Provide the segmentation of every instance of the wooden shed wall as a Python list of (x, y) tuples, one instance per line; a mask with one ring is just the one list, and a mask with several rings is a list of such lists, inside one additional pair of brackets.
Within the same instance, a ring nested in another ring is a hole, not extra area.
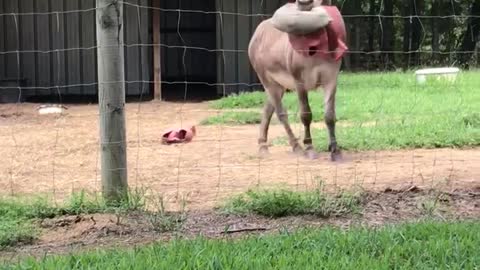
[[(174, 91), (181, 99), (184, 93), (208, 96), (211, 90), (221, 96), (225, 94), (236, 93), (260, 88), (257, 77), (252, 68), (247, 55), (248, 44), (253, 33), (259, 23), (268, 17), (261, 14), (271, 14), (287, 0), (214, 0), (210, 1), (186, 0), (167, 1), (159, 0), (162, 10), (160, 15), (162, 52), (161, 56), (162, 66), (162, 92), (164, 96), (171, 96)], [(219, 87), (209, 87), (215, 84)]]
[[(217, 83), (217, 69), (216, 56), (217, 52), (216, 35), (216, 13), (215, 0), (177, 0), (175, 1), (161, 1), (159, 6), (163, 9), (160, 15), (161, 49), (162, 81), (163, 79), (162, 92), (164, 97), (182, 99), (185, 95), (191, 98), (195, 96), (206, 96), (211, 94), (215, 95), (215, 88), (209, 85)], [(178, 12), (179, 9), (185, 12)]]
[[(57, 94), (58, 90), (63, 95), (96, 95), (97, 91), (96, 38), (95, 0), (0, 0), (0, 20), (0, 79), (22, 78), (26, 79), (23, 95), (32, 96)], [(127, 95), (139, 95), (143, 88), (145, 94), (151, 89), (149, 84), (143, 84), (139, 81), (152, 81), (151, 46), (139, 46), (135, 44), (152, 44), (151, 29), (151, 10), (126, 4), (124, 12), (125, 23), (124, 27), (125, 35), (125, 55), (126, 81), (137, 81), (127, 84)], [(149, 6), (151, 0), (128, 0), (127, 3), (144, 6)], [(25, 13), (22, 15), (6, 15), (9, 13)]]
[(222, 15), (217, 20), (217, 47), (223, 50), (223, 52), (218, 53), (218, 82), (226, 84), (224, 86), (219, 86), (218, 91), (221, 95), (253, 90), (261, 88), (257, 77), (254, 73), (248, 58), (247, 50), (250, 39), (259, 23), (269, 16), (259, 16), (256, 14), (273, 14), (274, 11), (286, 2), (285, 0), (266, 0), (262, 1), (256, 0), (217, 0), (217, 10), (222, 11)]

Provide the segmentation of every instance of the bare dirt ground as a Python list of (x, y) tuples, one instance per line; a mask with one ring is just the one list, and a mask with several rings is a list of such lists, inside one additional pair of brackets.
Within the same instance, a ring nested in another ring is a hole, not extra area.
[(228, 239), (252, 235), (290, 231), (300, 228), (320, 228), (326, 226), (333, 226), (346, 229), (352, 226), (361, 226), (376, 227), (388, 224), (393, 224), (419, 220), (425, 218), (439, 220), (480, 220), (480, 189), (460, 190), (449, 192), (440, 192), (432, 190), (421, 190), (417, 186), (402, 190), (391, 190), (383, 192), (366, 194), (358, 213), (354, 213), (340, 217), (321, 218), (313, 216), (307, 216), (289, 217), (274, 219), (252, 215), (240, 216), (223, 214), (210, 211), (192, 211), (185, 214), (175, 230), (166, 232), (159, 231), (158, 223), (147, 214), (143, 213), (130, 213), (126, 215), (100, 214), (60, 217), (38, 221), (38, 226), (41, 230), (40, 237), (31, 244), (9, 248), (0, 252), (0, 261), (15, 262), (25, 256), (42, 257), (53, 254), (65, 254), (102, 249), (127, 248), (158, 242), (165, 242), (174, 238), (193, 239), (201, 235), (208, 238), (224, 238)]
[[(409, 184), (424, 188), (477, 188), (480, 184), (480, 149), (448, 149), (365, 152), (359, 153), (346, 152), (342, 163), (331, 163), (324, 152), (319, 160), (311, 161), (291, 155), (287, 146), (271, 146), (271, 155), (264, 160), (257, 157), (257, 126), (197, 126), (198, 134), (190, 144), (166, 146), (161, 144), (161, 136), (166, 128), (196, 125), (206, 117), (218, 113), (203, 103), (180, 104), (160, 102), (128, 103), (127, 108), (128, 172), (131, 187), (147, 187), (152, 194), (164, 194), (171, 209), (177, 208), (181, 202), (185, 202), (189, 210), (208, 210), (228, 196), (257, 186), (264, 187), (275, 186), (307, 189), (321, 180), (331, 187), (344, 188), (359, 186), (372, 192)], [(70, 105), (64, 116), (40, 116), (36, 110), (37, 105), (23, 104), (19, 105), (0, 105), (0, 189), (2, 194), (54, 194), (56, 200), (62, 200), (72, 192), (82, 189), (100, 191), (98, 111), (96, 105)], [(285, 134), (282, 126), (274, 125), (271, 129), (270, 140)], [(298, 123), (294, 127), (298, 137), (303, 129)]]

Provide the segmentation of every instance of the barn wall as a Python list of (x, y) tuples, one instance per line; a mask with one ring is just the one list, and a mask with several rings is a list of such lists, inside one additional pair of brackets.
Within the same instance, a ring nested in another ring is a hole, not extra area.
[(224, 51), (218, 53), (218, 82), (226, 84), (223, 86), (219, 86), (217, 90), (220, 95), (261, 89), (258, 79), (250, 65), (247, 52), (248, 44), (253, 33), (260, 22), (269, 17), (265, 16), (251, 16), (251, 14), (271, 14), (279, 7), (287, 1), (283, 0), (266, 0), (262, 1), (254, 0), (217, 0), (217, 10), (222, 11), (221, 15), (217, 15), (217, 47)]
[[(63, 95), (96, 95), (97, 91), (96, 39), (95, 0), (83, 0), (79, 1), (65, 0), (0, 0), (0, 14), (15, 13), (38, 13), (14, 16), (8, 15), (0, 16), (0, 53), (0, 76), (0, 80), (21, 78), (25, 79), (23, 95), (28, 96), (57, 95), (58, 91)], [(125, 57), (126, 77), (127, 81), (138, 81), (134, 83), (127, 83), (127, 95), (139, 95), (143, 88), (145, 94), (150, 92), (150, 84), (144, 84), (139, 81), (152, 81), (151, 46), (135, 46), (135, 44), (152, 44), (150, 14), (149, 9), (125, 5), (124, 17), (125, 21)], [(145, 6), (149, 5), (150, 0), (129, 0), (125, 2)], [(89, 10), (87, 11), (51, 14), (39, 14), (77, 10)]]
[[(216, 51), (217, 45), (215, 40), (216, 30), (215, 2), (206, 0), (202, 1), (196, 0), (179, 0), (175, 1), (160, 1), (161, 8), (165, 10), (160, 13), (161, 24), (162, 62), (162, 79), (165, 83), (162, 87), (164, 96), (172, 96), (166, 92), (177, 92), (179, 98), (183, 97), (187, 90), (187, 96), (200, 96), (205, 94), (212, 89), (215, 94), (215, 88), (208, 86), (216, 83), (217, 66), (216, 59)], [(177, 12), (178, 9), (185, 10), (184, 12)]]

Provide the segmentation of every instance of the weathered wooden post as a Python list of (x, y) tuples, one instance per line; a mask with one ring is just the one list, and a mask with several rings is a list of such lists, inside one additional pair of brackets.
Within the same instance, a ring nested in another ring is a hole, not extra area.
[(99, 94), (101, 165), (102, 194), (108, 203), (117, 203), (127, 195), (128, 188), (127, 173), (126, 135), (125, 118), (125, 89), (123, 21), (123, 5), (122, 1), (114, 0), (96, 0), (97, 42), (98, 88)]
[(152, 3), (153, 8), (152, 13), (152, 17), (153, 41), (154, 45), (153, 50), (153, 59), (154, 81), (154, 98), (158, 100), (162, 100), (161, 69), (161, 49), (160, 45), (161, 41), (161, 37), (160, 20), (161, 22), (160, 13), (160, 0), (153, 0)]

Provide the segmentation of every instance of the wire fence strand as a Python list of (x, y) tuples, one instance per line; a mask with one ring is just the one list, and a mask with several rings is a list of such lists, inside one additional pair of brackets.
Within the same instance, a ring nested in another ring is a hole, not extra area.
[[(257, 90), (264, 89), (250, 66), (244, 77), (234, 73), (240, 63), (248, 63), (248, 41), (230, 33), (232, 17), (240, 32), (239, 18), (253, 18), (259, 22), (270, 17), (273, 10), (266, 11), (265, 2), (261, 3), (262, 10), (253, 10), (249, 13), (220, 10), (198, 10), (178, 4), (178, 8), (158, 8), (137, 3), (142, 1), (121, 1), (129, 12), (124, 14), (129, 33), (124, 45), (127, 58), (136, 60), (126, 63), (125, 80), (104, 83), (123, 83), (139, 99), (127, 105), (127, 140), (110, 144), (127, 143), (130, 187), (149, 187), (153, 192), (172, 195), (171, 204), (179, 203), (184, 196), (188, 196), (193, 208), (211, 207), (231, 195), (253, 188), (280, 187), (284, 188), (309, 189), (319, 181), (334, 189), (357, 188), (383, 190), (408, 184), (432, 188), (448, 181), (449, 188), (474, 185), (480, 173), (479, 128), (478, 103), (480, 99), (476, 70), (461, 72), (454, 83), (444, 84), (434, 81), (430, 87), (417, 82), (413, 70), (423, 65), (383, 70), (377, 68), (363, 68), (360, 73), (348, 70), (340, 74), (337, 98), (337, 131), (344, 158), (342, 162), (330, 162), (327, 148), (327, 128), (324, 122), (323, 93), (319, 91), (311, 94), (311, 105), (314, 109), (313, 138), (321, 157), (313, 161), (291, 153), (284, 127), (274, 118), (269, 129), (269, 157), (259, 157), (257, 145), (265, 95)], [(0, 28), (5, 38), (0, 43), (0, 100), (12, 92), (18, 102), (0, 105), (0, 154), (7, 162), (0, 164), (0, 186), (5, 194), (51, 193), (57, 201), (82, 188), (92, 192), (101, 192), (99, 148), (108, 144), (100, 140), (98, 132), (98, 119), (101, 115), (95, 104), (67, 104), (65, 97), (74, 88), (78, 97), (97, 94), (84, 89), (97, 89), (96, 75), (87, 80), (77, 80), (97, 71), (96, 62), (86, 63), (82, 57), (87, 53), (94, 57), (100, 45), (86, 45), (86, 35), (67, 33), (67, 18), (79, 22), (82, 16), (95, 16), (97, 7), (61, 11), (52, 5), (49, 12), (10, 12), (0, 6)], [(478, 48), (462, 50), (427, 44), (433, 35), (425, 24), (425, 20), (466, 21), (480, 16), (469, 14), (425, 15), (384, 15), (381, 6), (376, 14), (346, 14), (344, 20), (372, 20), (379, 31), (373, 37), (383, 36), (386, 28), (383, 22), (387, 19), (413, 23), (418, 20), (420, 29), (417, 49), (409, 45), (400, 50), (398, 45), (388, 49), (376, 44), (369, 47), (351, 45), (345, 57), (352, 61), (384, 64), (384, 56), (403, 58), (420, 55), (420, 62), (428, 64), (438, 58), (454, 66), (456, 62), (450, 58), (465, 55), (478, 60)], [(201, 28), (200, 16), (207, 20), (207, 15), (214, 15), (217, 28), (208, 30), (217, 36), (214, 49), (199, 41), (206, 32), (192, 39), (193, 28), (185, 30), (192, 21)], [(287, 93), (284, 98), (288, 117), (296, 136), (302, 137), (304, 127), (295, 93)], [(195, 125), (197, 133), (189, 144), (162, 145), (162, 134), (173, 128), (188, 129)], [(66, 108), (61, 114), (41, 115), (37, 104), (24, 102), (24, 98), (37, 98), (45, 91), (48, 102), (62, 104)], [(172, 21), (162, 20), (161, 25), (173, 30), (163, 35), (160, 43), (153, 43), (150, 24), (152, 12), (160, 12)], [(177, 102), (155, 101), (149, 97), (155, 84), (172, 88), (181, 98)], [(194, 63), (204, 58), (203, 52), (214, 57), (215, 81), (194, 78), (192, 72), (209, 70), (208, 63)], [(25, 44), (25, 19), (32, 16), (33, 22), (48, 15), (48, 28), (36, 24), (32, 39), (38, 44)], [(162, 81), (153, 80), (152, 50), (155, 46), (162, 49)], [(213, 87), (219, 96), (215, 101), (192, 102), (189, 97)], [(357, 43), (367, 44), (368, 34), (357, 35)], [(232, 36), (239, 45), (234, 48), (224, 46)], [(79, 23), (79, 31), (93, 31), (93, 24), (87, 27)], [(252, 36), (255, 23), (252, 19), (249, 26), (248, 37)], [(72, 61), (81, 61), (72, 68), (66, 65)], [(355, 21), (349, 21), (348, 29), (352, 30)], [(245, 93), (233, 89), (246, 88)], [(174, 56), (173, 62), (163, 59)]]

